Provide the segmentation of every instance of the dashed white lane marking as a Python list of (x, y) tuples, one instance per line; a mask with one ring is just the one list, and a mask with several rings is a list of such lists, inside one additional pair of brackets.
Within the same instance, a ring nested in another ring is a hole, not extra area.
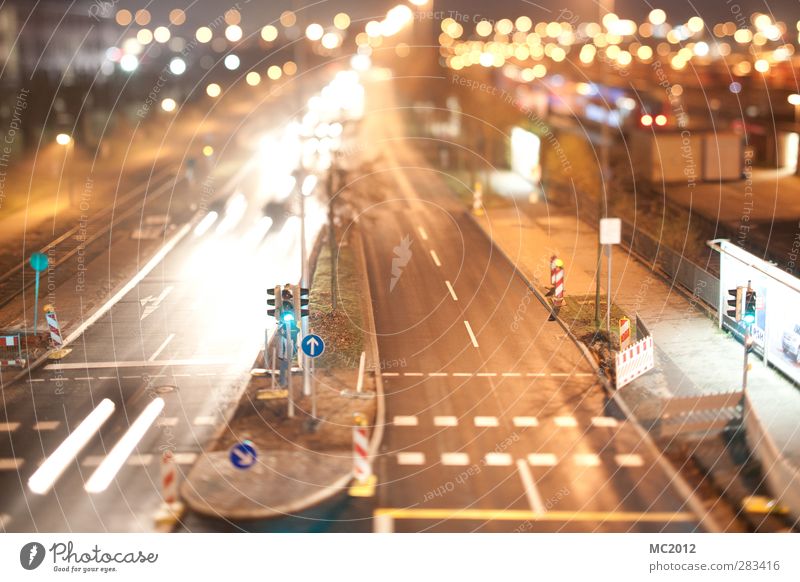
[(418, 231), (420, 235), (423, 240), (428, 240), (428, 236), (426, 231), (422, 226), (418, 226)]
[(441, 461), (443, 465), (450, 466), (465, 466), (469, 464), (469, 456), (467, 453), (455, 452), (451, 452), (449, 453), (443, 453), (441, 456)]
[(421, 465), (425, 463), (425, 454), (421, 452), (401, 452), (397, 454), (397, 463), (400, 465)]
[(0, 471), (5, 470), (17, 470), (24, 463), (24, 459), (18, 458), (0, 458)]
[(394, 416), (393, 424), (397, 426), (418, 426), (418, 420), (416, 416)]
[(579, 372), (574, 374), (577, 377), (593, 377), (596, 375), (593, 373)]
[(451, 374), (455, 377), (472, 377), (473, 375), (473, 373), (469, 373), (458, 372)]
[(402, 375), (409, 377), (421, 377), (425, 375), (421, 372), (406, 372)]
[(179, 421), (179, 417), (162, 417), (157, 420), (155, 424), (158, 427), (168, 427), (166, 426), (172, 427), (176, 426)]
[(60, 421), (40, 421), (33, 426), (33, 430), (40, 431), (46, 431), (53, 430), (57, 429), (60, 425)]
[(156, 359), (163, 351), (174, 338), (176, 333), (171, 333), (164, 341), (156, 350), (151, 356), (148, 361), (152, 362), (156, 360)]
[(72, 378), (76, 381), (90, 381), (94, 379), (93, 377), (74, 377), (76, 378)]
[(481, 372), (476, 374), (479, 377), (496, 377), (497, 375), (497, 373), (491, 372)]
[(566, 377), (570, 375), (569, 373), (558, 373), (554, 372), (550, 374), (553, 377)]
[(513, 461), (511, 455), (507, 453), (499, 453), (493, 452), (491, 453), (487, 453), (484, 458), (486, 465), (491, 466), (507, 466), (511, 465)]
[(98, 376), (98, 379), (101, 380), (116, 380), (117, 378), (117, 376)]
[(593, 426), (598, 427), (603, 427), (612, 428), (618, 426), (618, 422), (615, 418), (611, 417), (593, 417), (592, 422)]
[(588, 453), (586, 454), (575, 454), (574, 459), (575, 463), (580, 466), (594, 467), (600, 465), (600, 460), (597, 454)]
[(477, 427), (497, 427), (499, 424), (497, 418), (493, 416), (475, 416), (474, 419), (474, 425)]
[(477, 339), (468, 321), (464, 320), (464, 323), (470, 337), (472, 343), (475, 348), (479, 347)]
[(12, 422), (8, 423), (0, 423), (0, 432), (13, 432), (20, 426), (20, 422)]
[(536, 417), (526, 416), (518, 416), (513, 418), (513, 422), (514, 426), (519, 428), (528, 427), (535, 427), (540, 425)]
[(127, 459), (127, 464), (133, 466), (145, 466), (149, 465), (153, 458), (153, 455), (149, 454), (133, 454)]
[(33, 378), (28, 381), (32, 382), (43, 382), (46, 380), (43, 378)]
[(382, 372), (382, 376), (387, 377), (396, 377), (400, 375), (398, 372)]
[(428, 374), (431, 377), (444, 377), (448, 376), (448, 373), (444, 372), (432, 372)]
[(526, 376), (529, 377), (543, 377), (547, 375), (544, 373), (527, 373)]
[(193, 464), (197, 458), (197, 454), (189, 452), (190, 453), (174, 453), (173, 456), (175, 463), (184, 465), (187, 464)]
[[(45, 370), (75, 370), (105, 368), (113, 369), (116, 368), (131, 368), (165, 366), (174, 366), (178, 367), (185, 366), (224, 366), (236, 363), (233, 360), (224, 358), (204, 358), (173, 360), (162, 360), (155, 362), (145, 360), (141, 361), (112, 361), (90, 362), (83, 362), (56, 364), (49, 364), (44, 367)], [(132, 377), (137, 378), (140, 376), (133, 376)]]
[(555, 466), (557, 463), (557, 458), (555, 454), (549, 453), (534, 453), (527, 456), (528, 463), (532, 466)]
[(619, 466), (624, 467), (639, 467), (643, 466), (644, 462), (641, 456), (637, 454), (615, 454), (615, 460)]
[(454, 416), (434, 416), (434, 425), (442, 427), (454, 426), (458, 426), (458, 419)]
[(212, 426), (216, 424), (216, 418), (213, 416), (197, 416), (192, 423), (196, 426)]
[(554, 418), (554, 422), (556, 426), (563, 427), (577, 427), (577, 422), (575, 418), (570, 416), (560, 416)]
[(518, 372), (505, 372), (501, 374), (504, 377), (521, 377), (522, 374)]
[(458, 301), (458, 298), (456, 294), (452, 285), (449, 280), (446, 280), (445, 282), (449, 292), (451, 296), (454, 301)]
[(523, 484), (530, 507), (536, 513), (545, 513), (546, 509), (535, 483), (532, 473), (528, 464), (523, 459), (518, 459), (516, 464)]
[(435, 250), (431, 249), (430, 254), (434, 262), (437, 267), (441, 267), (443, 265), (442, 264)]

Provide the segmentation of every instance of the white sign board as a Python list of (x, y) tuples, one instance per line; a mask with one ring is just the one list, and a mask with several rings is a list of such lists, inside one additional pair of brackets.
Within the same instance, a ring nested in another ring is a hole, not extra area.
[(620, 244), (621, 240), (621, 220), (618, 218), (604, 218), (600, 220), (600, 244), (607, 245)]

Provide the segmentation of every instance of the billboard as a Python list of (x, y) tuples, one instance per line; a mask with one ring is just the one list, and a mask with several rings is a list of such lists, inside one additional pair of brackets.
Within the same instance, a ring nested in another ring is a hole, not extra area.
[(743, 337), (744, 327), (726, 314), (728, 291), (737, 287), (751, 285), (757, 294), (756, 309), (756, 318), (752, 331), (757, 350), (764, 359), (800, 384), (800, 280), (775, 266), (747, 252), (728, 241), (718, 241), (720, 246), (720, 323), (722, 327), (731, 331), (739, 338)]

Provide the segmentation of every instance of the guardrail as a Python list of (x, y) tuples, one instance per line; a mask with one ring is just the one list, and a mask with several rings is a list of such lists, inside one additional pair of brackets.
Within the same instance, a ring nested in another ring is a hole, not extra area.
[(748, 447), (762, 465), (762, 471), (770, 492), (784, 505), (788, 508), (790, 514), (795, 520), (800, 519), (800, 469), (787, 461), (770, 436), (763, 428), (763, 424), (752, 406), (748, 392), (744, 392), (744, 416), (745, 436)]

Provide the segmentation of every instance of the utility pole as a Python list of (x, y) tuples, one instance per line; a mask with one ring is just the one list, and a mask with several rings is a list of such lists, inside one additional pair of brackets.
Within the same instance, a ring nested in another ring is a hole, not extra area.
[[(301, 289), (308, 288), (308, 265), (306, 243), (305, 214), (305, 193), (302, 186), (297, 189), (300, 199), (300, 231), (301, 279), (300, 285)], [(303, 393), (306, 397), (311, 394), (311, 379), (310, 374), (309, 361), (302, 355), (300, 350), (298, 353), (298, 361), (301, 365), (303, 372)], [(300, 337), (298, 341), (301, 344), (308, 332), (308, 318), (300, 316)]]
[(328, 235), (330, 262), (331, 284), (330, 289), (332, 310), (335, 312), (338, 306), (337, 287), (337, 257), (337, 248), (335, 218), (334, 205), (334, 189), (333, 185), (334, 175), (338, 170), (335, 165), (335, 156), (328, 174), (326, 185), (328, 201), (328, 219), (329, 231)]

